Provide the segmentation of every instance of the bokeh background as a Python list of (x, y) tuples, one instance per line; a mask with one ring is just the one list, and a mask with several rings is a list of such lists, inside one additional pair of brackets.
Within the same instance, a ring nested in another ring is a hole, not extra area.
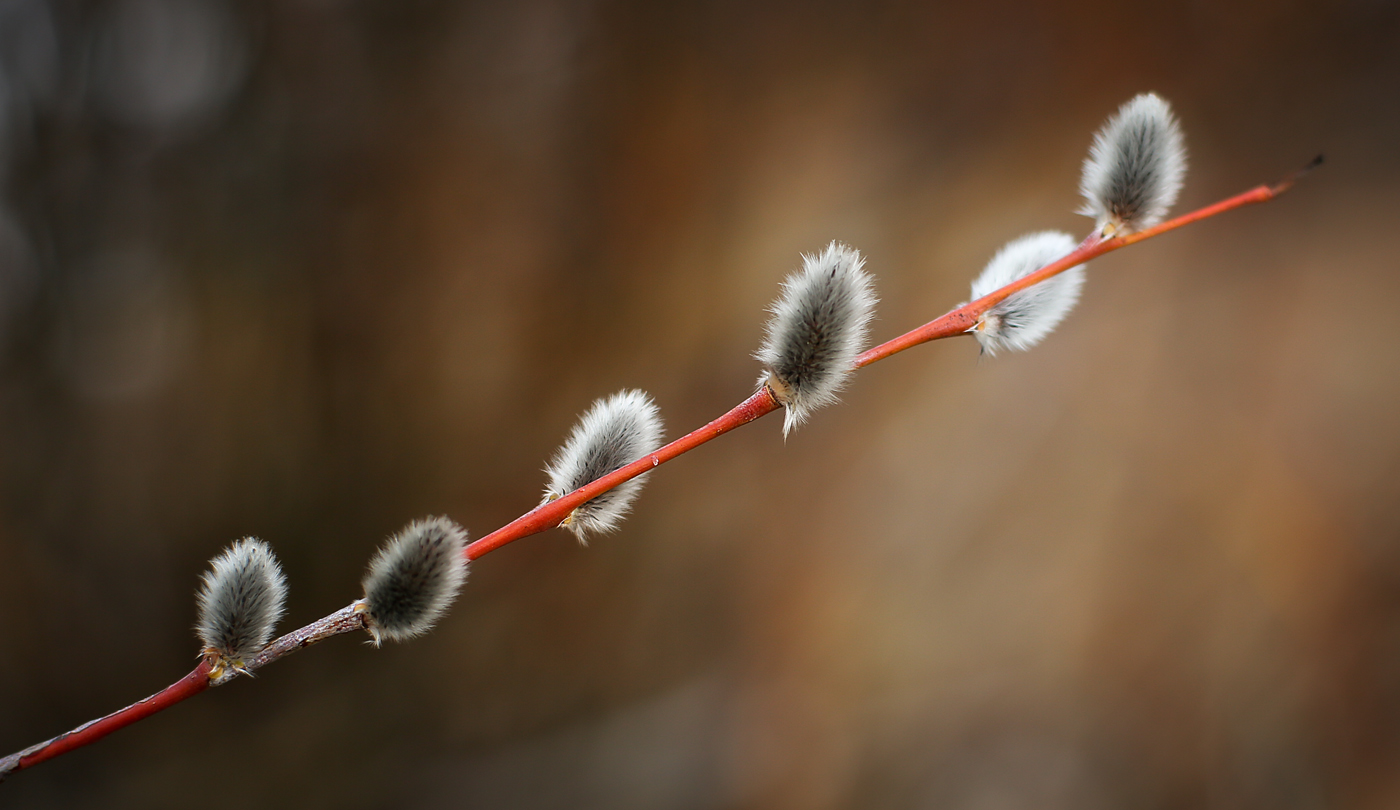
[(1095, 261), (1079, 311), (1040, 349), (991, 361), (965, 339), (924, 346), (861, 372), (843, 400), (784, 442), (770, 417), (659, 470), (623, 529), (584, 548), (555, 530), (479, 560), (455, 610), (430, 637), (378, 651), (340, 638), (14, 778), (0, 788), (4, 807), (607, 808), (1397, 808), (1400, 791), (1400, 8), (1385, 0), (1175, 4), (959, 2), (464, 2), (317, 0), (4, 0), (0, 27), (0, 753), (16, 750), (158, 690), (194, 665), (194, 588), (207, 560), (241, 535), (265, 537), (286, 564), (291, 628), (355, 599), (364, 563), (381, 540), (414, 517), (447, 513), (481, 536), (537, 502), (544, 461), (591, 400), (627, 386), (652, 391), (674, 437), (751, 393), (765, 308), (801, 255), (840, 238), (864, 250), (882, 298), (874, 335), (883, 340), (948, 310), (1001, 242), (1034, 229), (1087, 230), (1075, 194), (1092, 131), (1133, 93), (1156, 89), (1175, 103), (1192, 157), (1180, 211), (1282, 177), (1322, 150), (1330, 162), (1288, 195)]

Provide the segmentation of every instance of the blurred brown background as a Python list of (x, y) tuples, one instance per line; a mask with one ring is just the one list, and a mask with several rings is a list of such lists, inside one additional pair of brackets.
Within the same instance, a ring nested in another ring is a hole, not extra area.
[(447, 513), (481, 536), (537, 502), (545, 459), (591, 400), (626, 386), (652, 391), (674, 437), (720, 413), (752, 390), (765, 307), (801, 254), (839, 238), (864, 250), (882, 298), (874, 335), (883, 340), (947, 310), (1000, 243), (1032, 229), (1088, 230), (1075, 198), (1079, 166), (1095, 127), (1133, 93), (1156, 89), (1176, 104), (1192, 156), (1181, 211), (1283, 176), (1322, 150), (1330, 162), (1288, 196), (1098, 260), (1079, 311), (1035, 352), (980, 361), (971, 340), (931, 344), (873, 367), (784, 445), (773, 417), (676, 461), (654, 476), (625, 529), (582, 549), (563, 531), (528, 539), (481, 560), (449, 619), (425, 640), (376, 651), (340, 638), (0, 785), (3, 807), (962, 808), (1397, 808), (1400, 797), (1400, 8), (1386, 0), (1182, 4), (497, 2), (133, 0), (99, 3), (4, 0), (0, 27), (0, 754), (15, 750), (153, 692), (194, 665), (194, 586), (208, 559), (235, 538), (255, 533), (273, 544), (290, 578), (289, 628), (348, 603), (372, 549), (412, 517)]

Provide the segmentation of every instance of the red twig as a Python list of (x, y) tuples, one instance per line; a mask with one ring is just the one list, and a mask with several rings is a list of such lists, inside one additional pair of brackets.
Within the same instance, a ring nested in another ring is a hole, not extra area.
[[(919, 344), (966, 333), (988, 309), (1015, 293), (1088, 260), (1117, 249), (1245, 205), (1269, 201), (1288, 189), (1300, 176), (1321, 163), (1321, 155), (1306, 167), (1274, 186), (1261, 186), (1134, 234), (1104, 240), (1093, 234), (1069, 255), (1025, 277), (859, 355), (855, 365), (858, 369)], [(766, 386), (722, 416), (651, 453), (564, 496), (542, 504), (503, 527), (468, 545), (463, 554), (472, 561), (515, 540), (556, 527), (579, 505), (686, 452), (782, 407)], [(206, 658), (186, 677), (145, 700), (0, 760), (0, 782), (11, 772), (23, 769), (81, 747), (208, 689), (210, 664)], [(275, 640), (251, 663), (250, 671), (324, 639), (363, 628), (363, 620), (352, 605)]]
[(210, 665), (208, 659), (203, 659), (193, 671), (172, 685), (149, 697), (111, 714), (89, 722), (65, 733), (0, 760), (0, 781), (11, 772), (24, 769), (96, 741), (111, 733), (152, 715), (207, 689), (210, 684), (208, 676)]

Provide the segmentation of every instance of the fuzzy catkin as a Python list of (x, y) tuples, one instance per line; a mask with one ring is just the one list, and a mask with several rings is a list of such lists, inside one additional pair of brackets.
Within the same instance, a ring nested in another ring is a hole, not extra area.
[[(548, 481), (545, 492), (545, 501), (557, 499), (656, 450), (663, 442), (663, 428), (657, 407), (645, 392), (638, 390), (624, 390), (607, 398), (596, 401), (582, 417), (566, 441), (546, 467)], [(645, 473), (585, 502), (574, 509), (564, 524), (583, 542), (589, 533), (613, 531), (628, 513), (643, 484)]]
[(286, 583), (278, 561), (265, 543), (250, 536), (239, 541), (211, 561), (211, 570), (203, 575), (201, 588), (197, 596), (199, 618), (196, 631), (208, 652), (216, 653), (235, 669), (240, 669), (268, 643), (284, 610)]
[(864, 345), (876, 302), (871, 276), (863, 270), (863, 259), (857, 250), (834, 241), (818, 255), (803, 255), (803, 268), (784, 280), (780, 297), (772, 306), (764, 343), (755, 356), (767, 369), (760, 380), (785, 407), (784, 437), (818, 408), (835, 403)]
[[(1077, 303), (1085, 278), (1085, 264), (1081, 264), (1011, 295), (985, 312), (972, 331), (984, 351), (991, 356), (1003, 349), (1026, 350), (1039, 343), (1062, 321)], [(971, 285), (971, 297), (976, 300), (1032, 273), (1072, 252), (1076, 246), (1074, 239), (1066, 232), (1044, 231), (1023, 236), (1002, 247)]]
[(1096, 218), (1096, 227), (1105, 236), (1119, 236), (1148, 228), (1161, 221), (1174, 203), (1181, 188), (1186, 168), (1186, 152), (1180, 127), (1167, 102), (1155, 94), (1147, 93), (1137, 96), (1121, 106), (1096, 135), (1089, 155), (1084, 164), (1080, 189), (1085, 201), (1079, 213)]
[(367, 627), (377, 647), (383, 640), (402, 641), (427, 633), (451, 605), (467, 575), (468, 564), (463, 552), (467, 539), (466, 531), (446, 517), (435, 517), (412, 522), (385, 545), (371, 561), (363, 583), (365, 595), (359, 607), (366, 616)]

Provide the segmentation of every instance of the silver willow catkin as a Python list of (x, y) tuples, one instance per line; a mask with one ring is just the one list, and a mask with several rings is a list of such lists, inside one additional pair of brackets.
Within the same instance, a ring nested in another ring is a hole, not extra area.
[(265, 646), (272, 636), (277, 622), (283, 615), (287, 589), (281, 567), (266, 543), (250, 537), (236, 542), (223, 553), (211, 561), (211, 570), (205, 573), (197, 596), (198, 612), (197, 632), (204, 645), (204, 654), (213, 657), (210, 679), (218, 680), (244, 670), (245, 664)]
[(371, 561), (363, 583), (365, 597), (356, 604), (356, 609), (365, 615), (366, 627), (377, 646), (384, 640), (403, 641), (426, 633), (445, 612), (455, 598), (467, 575), (468, 564), (463, 553), (467, 539), (466, 532), (449, 518), (434, 517), (412, 522), (385, 545)]
[[(544, 497), (546, 502), (559, 498), (656, 450), (663, 442), (663, 428), (657, 406), (645, 392), (638, 390), (625, 390), (593, 403), (545, 468), (548, 479)], [(581, 504), (561, 524), (571, 530), (582, 543), (589, 533), (614, 531), (628, 513), (643, 484), (644, 475), (626, 482)]]
[(755, 356), (766, 368), (758, 384), (768, 386), (776, 399), (785, 406), (784, 436), (807, 419), (814, 410), (834, 403), (864, 345), (876, 302), (871, 276), (863, 270), (863, 260), (857, 250), (834, 241), (818, 255), (803, 255), (803, 268), (783, 281), (781, 296), (772, 306), (764, 343)]
[[(1077, 303), (1085, 278), (1085, 265), (1081, 264), (1011, 295), (985, 312), (971, 331), (987, 354), (994, 355), (1001, 350), (1026, 350), (1039, 343), (1064, 319)], [(976, 300), (1032, 273), (1073, 251), (1077, 243), (1067, 232), (1046, 231), (1026, 235), (1005, 244), (971, 284), (971, 297)]]
[(1178, 196), (1186, 169), (1186, 152), (1182, 133), (1168, 103), (1155, 94), (1145, 92), (1122, 105), (1097, 133), (1083, 168), (1080, 190), (1085, 202), (1079, 213), (1095, 218), (1098, 230), (1105, 237), (1124, 235), (1150, 227), (1161, 221)]

